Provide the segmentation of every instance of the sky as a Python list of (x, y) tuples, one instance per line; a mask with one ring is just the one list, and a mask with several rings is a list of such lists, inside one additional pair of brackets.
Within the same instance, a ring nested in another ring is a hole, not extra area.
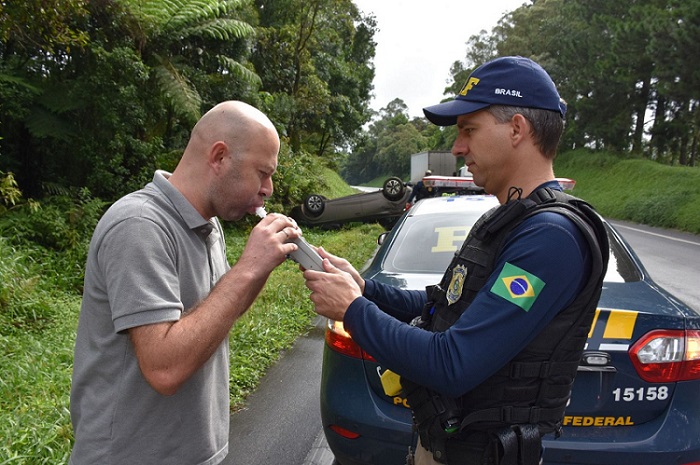
[(377, 31), (374, 38), (377, 44), (374, 62), (375, 69), (373, 109), (379, 110), (395, 98), (401, 98), (407, 106), (410, 117), (423, 116), (422, 107), (439, 103), (444, 97), (443, 92), (448, 83), (450, 66), (457, 60), (464, 60), (466, 53), (466, 43), (472, 35), (479, 34), (482, 29), (490, 32), (504, 14), (514, 10), (529, 0), (488, 0), (479, 2), (452, 0), (353, 0), (360, 10), (367, 14), (373, 13), (377, 20)]

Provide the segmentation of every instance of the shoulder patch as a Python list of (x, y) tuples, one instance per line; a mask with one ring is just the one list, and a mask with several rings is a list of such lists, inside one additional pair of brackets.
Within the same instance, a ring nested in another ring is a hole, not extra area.
[(490, 291), (494, 294), (497, 295), (521, 308), (527, 312), (533, 305), (546, 283), (536, 276), (516, 266), (506, 262)]

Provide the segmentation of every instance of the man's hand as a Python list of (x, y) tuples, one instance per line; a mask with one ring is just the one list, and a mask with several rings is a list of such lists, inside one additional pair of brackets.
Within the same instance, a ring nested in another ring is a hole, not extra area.
[[(349, 305), (358, 297), (362, 295), (360, 287), (351, 273), (340, 269), (330, 262), (328, 253), (320, 249), (319, 252), (324, 259), (323, 263), (325, 272), (309, 270), (304, 270), (304, 276), (307, 288), (311, 290), (310, 299), (315, 305), (315, 311), (321, 315), (337, 321), (342, 321)], [(345, 263), (353, 270), (352, 266), (345, 260), (332, 256), (341, 264)]]
[(287, 255), (297, 249), (297, 245), (289, 241), (301, 236), (302, 232), (294, 220), (282, 214), (270, 213), (254, 227), (238, 262), (240, 264), (244, 264), (252, 270), (259, 270), (259, 273), (267, 279), (268, 274), (286, 259)]

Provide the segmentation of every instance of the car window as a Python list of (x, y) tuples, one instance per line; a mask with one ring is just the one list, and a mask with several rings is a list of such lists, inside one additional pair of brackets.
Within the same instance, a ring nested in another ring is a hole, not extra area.
[[(456, 215), (438, 214), (425, 214), (417, 216), (408, 216), (395, 233), (394, 239), (387, 244), (390, 248), (384, 260), (383, 267), (385, 271), (400, 273), (443, 273), (467, 236), (472, 226), (483, 212), (473, 212)], [(633, 282), (641, 279), (641, 273), (624, 247), (613, 234), (609, 234), (610, 240), (610, 259), (605, 282)]]
[(482, 212), (470, 214), (448, 215), (432, 215), (408, 216), (391, 243), (391, 248), (384, 262), (384, 269), (391, 272), (410, 273), (442, 273), (446, 268), (454, 255), (466, 238), (474, 222), (480, 217)]

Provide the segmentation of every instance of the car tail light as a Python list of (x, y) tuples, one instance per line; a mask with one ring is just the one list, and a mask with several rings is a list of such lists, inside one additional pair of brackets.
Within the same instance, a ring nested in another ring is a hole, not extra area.
[(646, 334), (633, 345), (629, 354), (632, 362), (640, 377), (645, 381), (658, 383), (682, 381), (700, 379), (700, 330), (656, 330)]
[(329, 428), (337, 434), (343, 437), (350, 439), (356, 439), (361, 436), (360, 435), (360, 434), (334, 424), (329, 426)]
[(374, 361), (372, 357), (361, 349), (352, 339), (349, 333), (344, 328), (342, 322), (329, 319), (325, 337), (327, 345), (333, 350), (337, 352), (351, 357), (356, 358)]

